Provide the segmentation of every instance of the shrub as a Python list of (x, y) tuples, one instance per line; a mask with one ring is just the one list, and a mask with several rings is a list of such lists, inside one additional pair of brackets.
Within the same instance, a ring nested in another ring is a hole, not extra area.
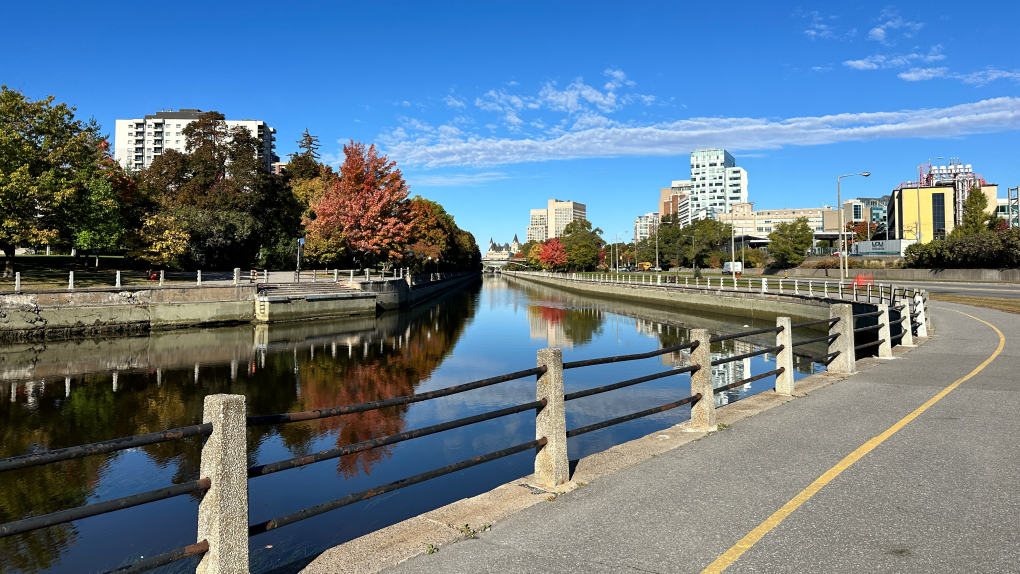
[(707, 263), (708, 267), (714, 269), (718, 269), (722, 267), (722, 263), (720, 257), (714, 255), (709, 257)]
[(995, 232), (955, 236), (942, 240), (935, 240), (925, 244), (916, 244), (908, 246), (905, 253), (907, 267), (917, 268), (1013, 268), (1020, 267), (1020, 229), (1013, 228)]

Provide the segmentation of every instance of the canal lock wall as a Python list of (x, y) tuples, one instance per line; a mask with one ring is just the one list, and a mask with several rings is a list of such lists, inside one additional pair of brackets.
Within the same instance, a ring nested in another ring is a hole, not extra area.
[(260, 297), (256, 284), (228, 285), (169, 285), (156, 288), (87, 288), (72, 290), (42, 290), (31, 292), (0, 294), (0, 341), (56, 340), (89, 335), (127, 335), (159, 330), (248, 323), (263, 323), (363, 316), (382, 311), (412, 306), (480, 278), (478, 273), (437, 276), (435, 281), (419, 279), (420, 283), (409, 287), (404, 280), (354, 282), (353, 289), (340, 293), (315, 293)]

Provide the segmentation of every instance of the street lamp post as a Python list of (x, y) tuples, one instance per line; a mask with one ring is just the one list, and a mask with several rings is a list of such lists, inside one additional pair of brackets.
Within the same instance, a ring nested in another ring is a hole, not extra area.
[(860, 175), (868, 178), (871, 174), (870, 172), (861, 172), (861, 173), (842, 175), (837, 177), (837, 205), (839, 212), (839, 226), (838, 235), (840, 259), (840, 281), (846, 280), (846, 273), (847, 255), (845, 251), (845, 227), (843, 206), (841, 200), (841, 195), (840, 182), (841, 178)]
[(615, 253), (616, 251), (615, 260), (616, 268), (616, 272), (619, 273), (619, 259), (622, 255), (618, 246), (619, 242), (619, 236), (629, 233), (629, 231), (623, 231), (615, 235), (614, 248)]

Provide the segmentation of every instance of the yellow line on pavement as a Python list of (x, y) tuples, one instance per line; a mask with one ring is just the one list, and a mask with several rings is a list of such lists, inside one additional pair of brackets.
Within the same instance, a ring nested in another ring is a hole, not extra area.
[(997, 348), (986, 360), (964, 377), (952, 383), (922, 405), (881, 434), (868, 441), (827, 471), (821, 476), (748, 534), (701, 572), (701, 574), (716, 574), (721, 573), (764, 536), (837, 476), (944, 397), (954, 389), (980, 372), (998, 356), (1004, 348), (1005, 338), (1002, 332), (993, 325), (972, 315), (951, 309), (937, 307), (941, 309), (953, 311), (974, 319), (989, 326), (998, 334), (999, 340)]

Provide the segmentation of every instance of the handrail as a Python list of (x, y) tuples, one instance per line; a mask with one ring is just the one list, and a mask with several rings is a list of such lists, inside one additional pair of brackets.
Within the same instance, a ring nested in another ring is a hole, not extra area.
[(209, 489), (212, 485), (209, 477), (198, 480), (97, 503), (20, 520), (0, 525), (0, 538), (31, 531), (140, 505)]
[(494, 460), (543, 446), (548, 442), (545, 437), (462, 461), (376, 487), (355, 493), (295, 512), (249, 526), (248, 536), (251, 537), (309, 518), (379, 495), (410, 486), (434, 478), (455, 472)]
[(537, 401), (493, 411), (391, 435), (309, 455), (261, 465), (251, 466), (247, 471), (248, 478), (254, 478), (347, 455), (420, 437), (489, 420), (540, 408), (546, 406), (547, 399)]
[(799, 341), (792, 343), (793, 347), (805, 345), (816, 342), (825, 341), (830, 342), (834, 340), (840, 336), (840, 333), (834, 333), (836, 334), (818, 337)]
[(744, 359), (769, 353), (782, 351), (785, 347), (782, 345), (778, 345), (778, 346), (766, 348), (760, 350), (715, 360), (711, 362), (711, 366), (715, 366)]
[(612, 384), (587, 389), (570, 393), (564, 395), (564, 401), (569, 401), (614, 390), (657, 379), (685, 373), (692, 373), (700, 369), (700, 366), (695, 365), (683, 368), (671, 370), (644, 376)]
[(161, 554), (140, 560), (128, 565), (104, 572), (103, 574), (136, 574), (179, 561), (192, 556), (202, 555), (209, 551), (209, 544), (207, 539), (203, 541), (183, 547)]
[(700, 392), (695, 395), (685, 398), (675, 402), (615, 418), (571, 430), (566, 433), (567, 438), (569, 438), (611, 426), (653, 414), (666, 411), (690, 403), (695, 403), (703, 398)]
[(313, 420), (363, 412), (395, 406), (404, 405), (472, 390), (508, 381), (523, 378), (530, 375), (539, 375), (546, 372), (547, 366), (541, 366), (472, 382), (427, 392), (376, 401), (309, 411), (247, 417), (247, 427)]
[(649, 358), (685, 349), (695, 350), (698, 346), (698, 342), (695, 341), (674, 346), (662, 348), (657, 350), (645, 353), (640, 353), (593, 359), (581, 360), (563, 363), (563, 369), (570, 369), (619, 362)]
[(710, 342), (720, 342), (724, 341), (758, 334), (771, 333), (778, 333), (783, 331), (784, 327), (773, 327), (737, 333), (732, 334), (715, 336), (710, 338)]
[(875, 325), (856, 328), (852, 331), (855, 333), (860, 332), (870, 331), (883, 328), (886, 326), (884, 323), (879, 323)]
[(718, 394), (739, 386), (740, 386), (775, 375), (777, 375), (785, 373), (785, 367), (780, 367), (780, 368), (741, 380), (724, 386), (718, 387), (713, 389), (713, 394)]
[(838, 317), (830, 318), (818, 320), (795, 324), (791, 325), (792, 328), (796, 328), (809, 326), (826, 323), (833, 324), (837, 323), (841, 319)]
[(37, 466), (57, 462), (112, 452), (195, 436), (207, 436), (212, 433), (213, 427), (211, 423), (207, 423), (144, 434), (52, 450), (21, 455), (0, 460), (0, 472)]

